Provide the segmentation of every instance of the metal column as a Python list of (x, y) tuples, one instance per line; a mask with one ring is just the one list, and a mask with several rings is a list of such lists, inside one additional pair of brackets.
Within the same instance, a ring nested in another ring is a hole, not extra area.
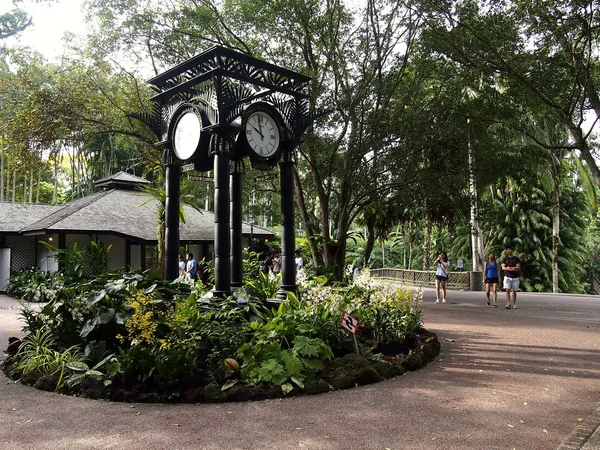
[(234, 289), (243, 286), (242, 277), (243, 279), (243, 264), (242, 225), (242, 165), (241, 161), (233, 161), (231, 177), (231, 193), (230, 210), (231, 226), (230, 230), (231, 252), (231, 287)]
[(287, 299), (287, 291), (295, 292), (297, 288), (296, 283), (296, 274), (294, 253), (295, 249), (294, 199), (294, 175), (293, 150), (288, 148), (284, 150), (280, 167), (281, 210), (282, 226), (282, 278), (276, 298), (283, 301)]
[(225, 297), (231, 294), (230, 240), (230, 212), (229, 208), (230, 196), (230, 176), (229, 172), (230, 158), (227, 137), (220, 134), (214, 134), (211, 138), (211, 150), (214, 154), (214, 170), (215, 228), (215, 288), (213, 292), (215, 296)]
[(165, 203), (165, 236), (164, 275), (166, 280), (175, 280), (179, 275), (178, 261), (179, 245), (179, 220), (180, 198), (180, 167), (173, 163), (172, 156), (166, 154), (166, 158), (171, 159), (165, 165), (165, 188), (166, 192)]

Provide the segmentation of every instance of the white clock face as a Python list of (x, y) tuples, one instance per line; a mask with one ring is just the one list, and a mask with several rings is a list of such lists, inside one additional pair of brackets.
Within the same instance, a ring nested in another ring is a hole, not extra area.
[(202, 124), (198, 115), (192, 111), (187, 111), (178, 119), (173, 136), (173, 149), (177, 157), (182, 160), (186, 160), (192, 157), (196, 150), (200, 140)]
[(268, 114), (261, 111), (250, 114), (247, 120), (245, 128), (246, 138), (251, 149), (257, 155), (264, 158), (268, 158), (275, 154), (279, 148), (281, 138), (278, 126), (273, 118)]

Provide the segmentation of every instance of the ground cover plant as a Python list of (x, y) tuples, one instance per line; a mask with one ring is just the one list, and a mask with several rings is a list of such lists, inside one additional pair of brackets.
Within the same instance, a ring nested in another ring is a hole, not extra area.
[[(277, 279), (262, 276), (227, 298), (213, 298), (201, 282), (191, 285), (182, 280), (171, 282), (160, 280), (154, 271), (141, 273), (107, 274), (65, 287), (39, 310), (25, 307), (22, 314), (26, 336), (21, 342), (13, 338), (4, 370), (11, 378), (47, 390), (119, 401), (184, 401), (191, 402), (260, 399), (301, 394), (310, 394), (375, 382), (398, 375), (432, 361), (440, 350), (437, 338), (422, 328), (422, 317), (418, 308), (421, 292), (368, 279), (368, 272), (353, 286), (340, 287), (324, 286), (315, 283), (276, 306), (263, 300), (277, 284)], [(352, 338), (340, 325), (344, 311), (360, 320), (356, 346)]]

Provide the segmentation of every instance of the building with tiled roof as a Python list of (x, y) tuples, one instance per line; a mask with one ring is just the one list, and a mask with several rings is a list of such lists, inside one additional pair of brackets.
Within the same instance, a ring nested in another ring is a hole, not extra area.
[[(43, 270), (57, 270), (56, 264), (40, 241), (45, 241), (59, 248), (72, 248), (75, 243), (82, 249), (93, 239), (100, 240), (107, 245), (113, 245), (109, 254), (109, 270), (124, 268), (135, 270), (156, 266), (157, 228), (156, 221), (159, 201), (140, 191), (141, 187), (150, 182), (122, 171), (114, 175), (99, 180), (94, 184), (101, 190), (89, 196), (59, 206), (0, 202), (0, 290), (4, 289), (10, 273), (29, 267), (37, 267)], [(195, 254), (196, 259), (212, 260), (214, 256), (214, 213), (183, 205), (186, 222), (180, 224), (180, 245)], [(243, 246), (249, 246), (251, 233), (258, 238), (271, 238), (274, 233), (264, 228), (242, 223)]]

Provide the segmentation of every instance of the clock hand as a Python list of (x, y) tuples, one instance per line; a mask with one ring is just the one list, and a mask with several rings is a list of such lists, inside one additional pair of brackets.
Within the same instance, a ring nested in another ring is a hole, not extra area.
[(262, 121), (260, 116), (258, 116), (258, 123), (260, 131), (259, 133), (260, 133), (262, 138), (264, 139), (264, 137), (262, 133), (262, 127), (261, 123)]
[[(264, 136), (262, 132), (263, 131), (258, 129), (253, 125), (250, 126), (256, 131), (256, 132), (260, 134), (262, 140), (264, 140)], [(260, 123), (259, 121), (259, 125), (260, 127)]]

